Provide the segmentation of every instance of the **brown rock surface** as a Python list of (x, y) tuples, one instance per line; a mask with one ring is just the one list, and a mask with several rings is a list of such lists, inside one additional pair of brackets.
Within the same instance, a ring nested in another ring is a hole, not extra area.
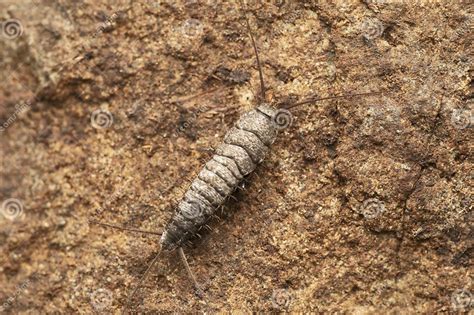
[[(270, 155), (225, 210), (219, 221), (187, 250), (190, 265), (205, 290), (204, 300), (196, 297), (177, 254), (164, 255), (132, 303), (136, 312), (299, 311), (372, 314), (387, 313), (474, 313), (473, 252), (473, 136), (472, 29), (473, 13), (466, 1), (285, 1), (249, 1), (249, 18), (260, 49), (269, 99), (273, 102), (291, 102), (315, 95), (323, 97), (354, 92), (381, 91), (380, 95), (332, 100), (295, 108), (291, 127), (282, 132)], [(240, 114), (255, 105), (259, 84), (255, 59), (238, 2), (188, 0), (139, 3), (131, 1), (6, 1), (1, 2), (0, 71), (0, 202), (4, 205), (0, 219), (0, 307), (8, 314), (67, 313), (120, 313), (133, 286), (158, 250), (158, 237), (128, 233), (88, 224), (89, 218), (147, 230), (161, 231), (190, 180), (210, 156), (208, 149), (217, 145)], [(7, 33), (6, 22), (20, 23), (23, 33)]]

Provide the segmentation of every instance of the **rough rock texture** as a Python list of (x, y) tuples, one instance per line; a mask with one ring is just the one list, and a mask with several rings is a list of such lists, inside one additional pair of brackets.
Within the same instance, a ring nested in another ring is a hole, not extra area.
[[(325, 101), (293, 109), (293, 124), (282, 132), (267, 159), (248, 180), (246, 188), (229, 201), (220, 221), (212, 222), (211, 229), (185, 251), (206, 296), (198, 299), (177, 255), (163, 256), (132, 303), (135, 311), (147, 313), (162, 312), (268, 311), (275, 310), (351, 313), (397, 313), (473, 312), (473, 156), (472, 9), (460, 1), (248, 1), (249, 18), (261, 52), (269, 101), (291, 103), (316, 94), (321, 97), (354, 92), (381, 91), (378, 95)], [(5, 1), (0, 3), (0, 17), (4, 23), (16, 18), (24, 30), (20, 37), (1, 28), (0, 70), (0, 201), (3, 205), (0, 221), (0, 305), (5, 313), (120, 313), (131, 290), (157, 251), (159, 237), (119, 231), (87, 223), (89, 219), (160, 232), (190, 181), (210, 157), (209, 148), (216, 147), (240, 114), (254, 106), (259, 86), (256, 62), (239, 7), (235, 1), (149, 1), (145, 4), (129, 1)]]

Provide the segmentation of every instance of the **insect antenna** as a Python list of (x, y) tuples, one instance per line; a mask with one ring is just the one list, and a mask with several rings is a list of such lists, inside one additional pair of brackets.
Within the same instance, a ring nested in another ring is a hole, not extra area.
[(94, 220), (89, 220), (90, 225), (91, 224), (95, 224), (100, 225), (106, 227), (113, 228), (126, 231), (136, 232), (146, 234), (160, 235), (163, 233), (150, 231), (136, 229), (132, 228), (128, 228), (116, 225), (105, 223)]
[(141, 277), (139, 281), (127, 300), (127, 302), (122, 314), (126, 314), (131, 305), (131, 304), (136, 293), (137, 293), (146, 277), (147, 277), (151, 269), (156, 263), (158, 259), (162, 252), (161, 247), (158, 253), (153, 259), (149, 266), (148, 266), (146, 270)]
[[(266, 97), (265, 92), (266, 91), (263, 77), (263, 73), (261, 65), (257, 47), (253, 34), (252, 35), (249, 19), (248, 19), (246, 11), (245, 10), (243, 15), (244, 15), (248, 32), (251, 39), (256, 58), (260, 81), (261, 90), (260, 93), (260, 100), (261, 102), (265, 102)], [(241, 1), (240, 0), (241, 4), (241, 5), (243, 9), (243, 2)]]
[(200, 287), (197, 282), (195, 277), (189, 266), (187, 259), (185, 255), (182, 247), (179, 247), (178, 250), (180, 256), (183, 263), (185, 267), (189, 277), (192, 281), (195, 287), (197, 295), (200, 297), (202, 297), (203, 293)]
[(315, 102), (332, 99), (347, 98), (359, 96), (374, 95), (382, 93), (380, 92), (368, 92), (364, 93), (358, 93), (342, 95), (338, 95), (334, 96), (319, 98), (312, 98), (299, 102), (291, 104), (287, 106), (279, 106), (280, 108), (289, 109)]

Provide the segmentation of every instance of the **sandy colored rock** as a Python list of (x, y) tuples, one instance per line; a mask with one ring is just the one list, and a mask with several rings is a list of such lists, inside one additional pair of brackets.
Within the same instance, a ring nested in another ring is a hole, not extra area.
[[(132, 303), (138, 313), (257, 311), (376, 314), (474, 313), (473, 262), (473, 120), (472, 8), (467, 1), (249, 1), (248, 16), (260, 50), (269, 102), (288, 104), (313, 96), (323, 97), (359, 92), (380, 91), (377, 95), (329, 100), (293, 109), (293, 124), (282, 132), (268, 156), (224, 209), (221, 218), (186, 251), (192, 268), (205, 293), (205, 299), (196, 297), (177, 254), (163, 256)], [(110, 314), (119, 314), (135, 284), (158, 250), (159, 236), (123, 232), (89, 224), (90, 219), (146, 230), (161, 231), (186, 189), (239, 116), (255, 106), (260, 86), (254, 53), (237, 1), (149, 1), (143, 4), (127, 1), (6, 1), (0, 4), (1, 33), (0, 38), (0, 165), (0, 306), (5, 314)], [(21, 28), (17, 35), (5, 26), (13, 21)]]

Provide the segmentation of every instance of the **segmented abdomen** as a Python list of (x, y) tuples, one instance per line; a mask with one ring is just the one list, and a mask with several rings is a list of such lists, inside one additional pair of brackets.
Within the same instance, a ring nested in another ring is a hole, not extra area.
[(243, 114), (234, 126), (227, 133), (222, 144), (217, 148), (216, 153), (205, 165), (193, 182), (178, 205), (176, 213), (165, 229), (161, 238), (160, 243), (164, 250), (172, 250), (181, 246), (196, 234), (197, 232), (223, 203), (226, 199), (236, 188), (243, 177), (251, 173), (264, 158), (277, 135), (277, 130), (274, 125), (275, 109), (265, 105), (260, 105), (255, 109)]

